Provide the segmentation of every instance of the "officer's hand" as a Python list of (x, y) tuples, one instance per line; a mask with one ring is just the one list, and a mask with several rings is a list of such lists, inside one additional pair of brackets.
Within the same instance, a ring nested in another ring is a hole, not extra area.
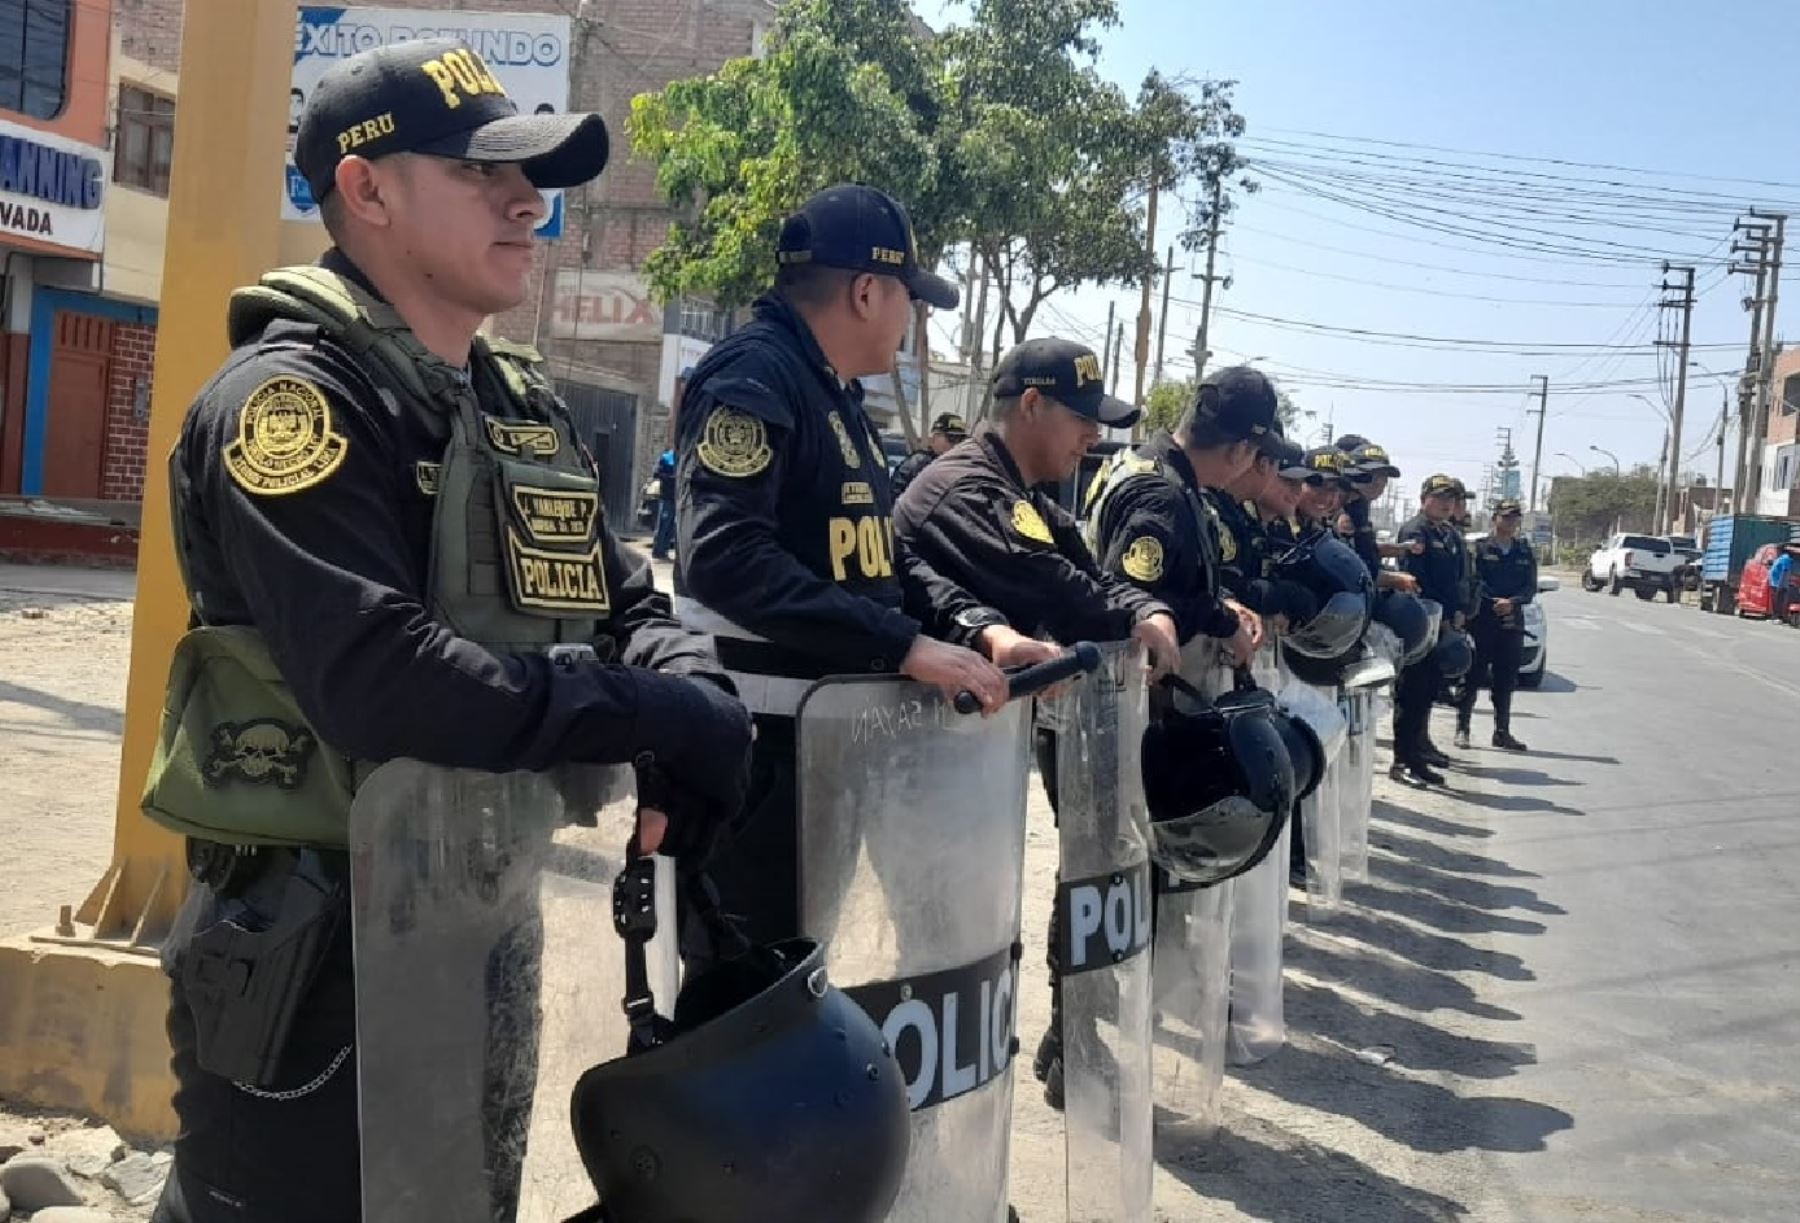
[(1059, 657), (1063, 652), (1062, 647), (1024, 635), (1009, 626), (994, 625), (983, 629), (978, 639), (983, 653), (999, 668), (1013, 668), (1032, 665)]
[(1403, 593), (1412, 594), (1417, 594), (1419, 587), (1418, 579), (1413, 575), (1408, 573), (1392, 571), (1383, 571), (1377, 584), (1383, 589), (1397, 590)]
[(1133, 627), (1131, 635), (1133, 640), (1143, 645), (1147, 653), (1153, 682), (1178, 669), (1180, 665), (1180, 651), (1178, 629), (1171, 615), (1159, 612), (1140, 621)]
[(1408, 545), (1408, 549), (1412, 555), (1423, 555), (1426, 550), (1426, 545), (1422, 540), (1414, 539)]
[(1497, 615), (1504, 617), (1510, 617), (1514, 609), (1513, 599), (1508, 598), (1497, 598), (1494, 602), (1494, 609)]
[(999, 711), (1009, 697), (1008, 681), (999, 668), (974, 651), (919, 635), (901, 663), (901, 672), (916, 681), (938, 689), (947, 701), (953, 701), (960, 691), (970, 691), (980, 702), (984, 715)]
[(1265, 640), (1265, 629), (1260, 615), (1239, 602), (1232, 600), (1226, 600), (1226, 604), (1232, 609), (1239, 618), (1240, 632), (1247, 632), (1253, 650), (1261, 648)]
[(749, 755), (754, 732), (750, 714), (735, 695), (707, 679), (686, 677), (648, 670), (636, 670), (639, 698), (638, 724), (645, 729), (632, 751), (640, 774), (640, 803), (679, 818), (682, 813), (642, 796), (642, 774), (653, 765), (680, 779), (682, 791), (697, 798), (721, 820), (736, 815), (748, 784)]
[(658, 852), (665, 838), (668, 826), (668, 816), (664, 813), (651, 807), (641, 807), (638, 813), (637, 831), (639, 847), (642, 853), (649, 854)]

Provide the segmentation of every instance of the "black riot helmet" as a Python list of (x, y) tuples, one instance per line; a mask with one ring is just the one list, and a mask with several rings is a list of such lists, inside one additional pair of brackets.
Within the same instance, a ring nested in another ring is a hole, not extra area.
[(709, 969), (683, 985), (662, 1044), (588, 1070), (574, 1088), (571, 1113), (577, 1149), (603, 1203), (598, 1216), (610, 1223), (763, 1223), (774, 1219), (880, 1223), (897, 1198), (910, 1147), (908, 1100), (900, 1068), (873, 1019), (826, 978), (823, 947), (809, 939), (794, 939), (755, 949)]
[(1142, 745), (1142, 775), (1151, 823), (1151, 859), (1175, 879), (1190, 884), (1216, 884), (1258, 866), (1279, 838), (1296, 798), (1316, 786), (1324, 765), (1324, 751), (1308, 728), (1283, 714), (1272, 695), (1241, 677), (1238, 690), (1209, 701), (1179, 677), (1168, 678), (1169, 698), (1147, 730)]
[(1472, 641), (1467, 633), (1454, 628), (1446, 627), (1439, 638), (1432, 654), (1432, 661), (1445, 679), (1454, 680), (1465, 676), (1473, 666), (1474, 652)]
[[(1329, 530), (1319, 528), (1306, 536), (1273, 563), (1272, 577), (1297, 583), (1312, 592), (1320, 610), (1311, 618), (1282, 636), (1281, 643), (1297, 675), (1302, 668), (1294, 665), (1293, 659), (1311, 660), (1330, 671), (1353, 658), (1373, 611), (1374, 596), (1372, 576), (1356, 552)], [(1328, 682), (1305, 675), (1309, 682)]]
[(1436, 641), (1438, 624), (1441, 619), (1441, 607), (1408, 593), (1389, 590), (1377, 594), (1373, 619), (1391, 630), (1400, 642), (1399, 666), (1404, 667), (1412, 664), (1429, 652)]

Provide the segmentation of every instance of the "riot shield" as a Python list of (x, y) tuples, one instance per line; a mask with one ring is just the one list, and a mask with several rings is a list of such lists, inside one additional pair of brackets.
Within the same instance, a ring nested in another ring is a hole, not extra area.
[[(572, 1140), (567, 1106), (574, 1082), (586, 1068), (625, 1052), (623, 944), (611, 929), (612, 887), (636, 813), (627, 769), (580, 769), (497, 775), (401, 760), (377, 768), (359, 790), (350, 818), (365, 1218), (430, 1220), (445, 1223), (553, 1223), (593, 1204), (594, 1194)], [(661, 1007), (672, 1006), (676, 972), (672, 920), (651, 950), (653, 984)], [(659, 870), (660, 912), (672, 913), (672, 872)]]
[(1141, 746), (1148, 719), (1147, 676), (1141, 651), (1123, 642), (1104, 647), (1101, 667), (1060, 699), (1058, 769), (1061, 876), (1056, 900), (1061, 932), (1057, 953), (1061, 971), (1065, 1135), (1067, 1146), (1067, 1216), (1071, 1223), (1131, 1223), (1150, 1219), (1153, 1168), (1151, 1056), (1152, 984), (1150, 948), (1153, 926), (1147, 814), (1142, 790)]
[(911, 1156), (898, 1200), (889, 1216), (895, 1223), (933, 1223), (950, 1219), (1002, 1223), (1008, 1215), (1007, 1195), (1026, 798), (1028, 702), (1011, 702), (990, 718), (958, 714), (934, 692), (896, 676), (821, 680), (803, 698), (798, 713), (799, 869), (803, 931), (827, 943), (830, 977), (866, 1009), (893, 1045), (907, 1083), (912, 1113)]
[[(1176, 883), (1165, 876), (1160, 879), (1153, 964), (1155, 1017), (1153, 1070), (1157, 1128), (1184, 1136), (1207, 1137), (1217, 1128), (1229, 1015), (1230, 950), (1233, 879), (1209, 886)], [(1231, 690), (1234, 678), (1215, 641), (1198, 637), (1184, 646), (1180, 675), (1209, 699)]]
[(1345, 795), (1348, 763), (1346, 754), (1347, 724), (1335, 694), (1290, 676), (1278, 693), (1281, 705), (1291, 715), (1307, 723), (1318, 738), (1325, 754), (1325, 769), (1314, 792), (1300, 801), (1307, 869), (1308, 914), (1316, 920), (1326, 917), (1340, 905), (1342, 890), (1342, 801)]
[(1348, 882), (1365, 882), (1368, 877), (1368, 836), (1372, 811), (1376, 727), (1379, 723), (1379, 696), (1396, 676), (1394, 660), (1378, 655), (1347, 672), (1342, 681), (1341, 702), (1347, 725), (1343, 790), (1340, 795), (1340, 848), (1343, 878)]
[[(1253, 1064), (1271, 1055), (1285, 1043), (1282, 965), (1288, 902), (1288, 878), (1292, 832), (1291, 824), (1281, 835), (1280, 841), (1261, 864), (1233, 881), (1230, 958), (1230, 1016), (1227, 1060), (1233, 1064)], [(1279, 693), (1285, 683), (1279, 648), (1260, 650), (1253, 671), (1260, 685)]]

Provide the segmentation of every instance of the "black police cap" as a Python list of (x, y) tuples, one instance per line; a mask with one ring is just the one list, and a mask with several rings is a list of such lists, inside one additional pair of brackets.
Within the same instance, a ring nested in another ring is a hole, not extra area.
[(1494, 508), (1493, 514), (1494, 518), (1507, 517), (1522, 517), (1523, 509), (1519, 500), (1515, 498), (1506, 498), (1499, 501)]
[(1140, 410), (1105, 392), (1099, 359), (1092, 349), (1073, 341), (1051, 337), (1023, 341), (1003, 356), (992, 379), (992, 390), (996, 398), (1012, 398), (1023, 394), (1026, 389), (1035, 387), (1043, 394), (1087, 418), (1108, 426), (1127, 427), (1138, 421)]
[(950, 412), (944, 412), (935, 417), (931, 423), (930, 431), (934, 434), (942, 434), (949, 437), (960, 438), (967, 435), (967, 426), (963, 416)]
[(1334, 446), (1321, 446), (1305, 451), (1302, 460), (1302, 465), (1306, 470), (1307, 483), (1316, 485), (1328, 482), (1346, 483), (1351, 475), (1351, 468), (1346, 455)]
[(904, 207), (889, 194), (865, 185), (841, 184), (816, 193), (784, 221), (777, 244), (777, 260), (783, 267), (807, 264), (896, 277), (905, 284), (913, 298), (942, 309), (954, 309), (960, 300), (956, 286), (919, 265), (912, 224)]
[(603, 120), (597, 114), (521, 114), (487, 64), (467, 45), (455, 39), (426, 39), (397, 43), (361, 52), (328, 69), (309, 97), (296, 134), (295, 161), (316, 200), (322, 200), (333, 190), (336, 167), (349, 155), (374, 159), (404, 151), (472, 162), (521, 165), (528, 179), (539, 188), (573, 187), (599, 176), (608, 161), (609, 141)]
[(1387, 450), (1376, 444), (1363, 440), (1347, 451), (1352, 467), (1366, 478), (1379, 476), (1398, 477), (1402, 474), (1400, 469), (1393, 464)]
[(1208, 423), (1229, 441), (1258, 441), (1278, 425), (1278, 399), (1273, 385), (1264, 374), (1248, 366), (1228, 367), (1205, 378), (1197, 389), (1193, 409), (1195, 421)]

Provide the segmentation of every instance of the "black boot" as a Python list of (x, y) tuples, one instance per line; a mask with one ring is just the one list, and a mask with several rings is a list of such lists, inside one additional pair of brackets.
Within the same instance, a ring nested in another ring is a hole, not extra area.
[(1417, 753), (1418, 762), (1435, 768), (1442, 768), (1449, 767), (1453, 759), (1444, 753), (1427, 739)]
[(1517, 739), (1507, 729), (1497, 729), (1492, 736), (1492, 744), (1496, 747), (1515, 752), (1524, 752), (1528, 750), (1527, 745)]
[(1390, 779), (1399, 782), (1415, 781), (1427, 785), (1442, 786), (1446, 784), (1445, 776), (1420, 759), (1415, 761), (1396, 761), (1390, 769), (1389, 775)]

